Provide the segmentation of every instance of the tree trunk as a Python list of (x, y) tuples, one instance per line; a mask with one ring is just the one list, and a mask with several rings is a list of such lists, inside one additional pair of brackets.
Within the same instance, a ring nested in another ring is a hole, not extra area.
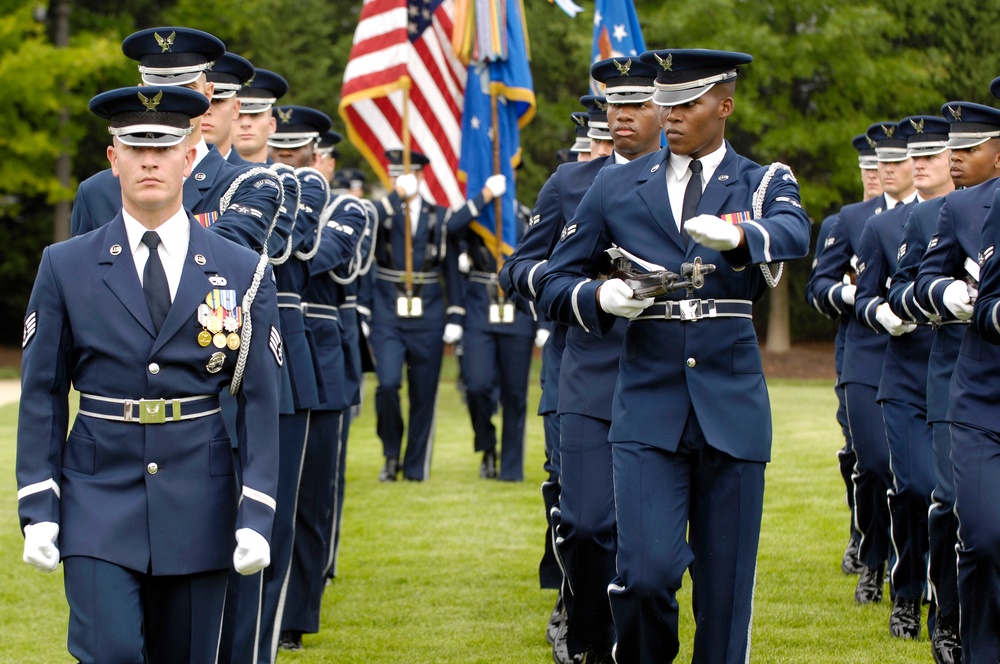
[(788, 278), (787, 273), (770, 292), (770, 302), (765, 350), (770, 353), (784, 353), (789, 351), (791, 346), (790, 335), (790, 312)]

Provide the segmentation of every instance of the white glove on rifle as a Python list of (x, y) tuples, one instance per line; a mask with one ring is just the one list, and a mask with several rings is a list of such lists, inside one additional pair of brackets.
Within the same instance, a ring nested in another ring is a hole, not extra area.
[(856, 292), (856, 285), (848, 284), (842, 287), (840, 292), (842, 301), (848, 305), (853, 306), (855, 302)]
[(695, 242), (708, 248), (720, 251), (735, 249), (740, 243), (740, 231), (732, 224), (718, 217), (711, 215), (703, 214), (694, 217), (684, 222), (683, 228)]
[(448, 323), (445, 327), (442, 339), (445, 344), (454, 344), (462, 340), (464, 330), (462, 326), (454, 323)]
[(620, 279), (608, 279), (600, 287), (598, 291), (599, 303), (602, 309), (609, 314), (633, 319), (639, 315), (648, 307), (653, 304), (653, 298), (639, 299), (634, 298), (634, 291)]
[(417, 194), (418, 182), (416, 175), (412, 173), (400, 175), (396, 180), (395, 186), (398, 192), (404, 200), (408, 200)]
[(876, 307), (875, 314), (876, 319), (886, 330), (891, 336), (898, 336), (912, 331), (916, 328), (916, 324), (912, 322), (905, 322), (894, 314), (887, 303), (882, 303)]
[(537, 348), (542, 348), (547, 341), (550, 335), (550, 331), (545, 328), (538, 328), (536, 331), (534, 343)]
[(973, 311), (974, 302), (970, 296), (967, 285), (963, 281), (955, 280), (945, 288), (942, 298), (944, 304), (953, 315), (960, 320), (967, 320), (971, 318)]
[(266, 539), (259, 533), (249, 528), (238, 528), (235, 533), (237, 545), (233, 555), (234, 569), (242, 575), (251, 575), (267, 567), (270, 563), (270, 548)]
[(24, 527), (24, 545), (22, 558), (24, 562), (43, 572), (50, 572), (56, 569), (60, 560), (60, 553), (55, 544), (60, 528), (59, 524), (52, 522), (38, 522)]
[(502, 174), (494, 174), (487, 178), (484, 184), (484, 189), (487, 189), (490, 193), (493, 199), (503, 196), (506, 191), (506, 177)]

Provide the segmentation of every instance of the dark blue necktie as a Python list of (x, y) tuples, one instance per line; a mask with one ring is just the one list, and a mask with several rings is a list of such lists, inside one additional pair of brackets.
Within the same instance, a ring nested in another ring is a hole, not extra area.
[(696, 210), (702, 195), (702, 177), (701, 179), (702, 165), (698, 159), (692, 159), (689, 165), (691, 175), (685, 190), (682, 206), (681, 233), (685, 244), (690, 236), (683, 230), (684, 222), (696, 215)]
[(146, 231), (141, 240), (149, 249), (149, 256), (146, 262), (143, 275), (143, 291), (156, 331), (160, 330), (169, 310), (171, 304), (169, 288), (165, 272), (157, 250), (160, 243), (160, 236), (154, 231)]

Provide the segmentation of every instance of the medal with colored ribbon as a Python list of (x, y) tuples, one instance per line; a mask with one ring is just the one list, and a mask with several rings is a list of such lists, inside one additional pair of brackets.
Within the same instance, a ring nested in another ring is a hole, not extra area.
[(206, 296), (205, 304), (199, 305), (197, 316), (199, 322), (204, 328), (198, 335), (198, 344), (204, 348), (211, 344), (220, 349), (225, 347), (235, 351), (240, 347), (241, 341), (237, 332), (242, 322), (240, 308), (237, 304), (237, 298), (235, 290), (229, 289), (212, 289)]

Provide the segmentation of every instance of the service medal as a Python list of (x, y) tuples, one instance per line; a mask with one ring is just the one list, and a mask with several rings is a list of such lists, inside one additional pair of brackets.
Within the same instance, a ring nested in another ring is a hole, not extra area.
[(202, 330), (198, 335), (197, 339), (198, 343), (201, 347), (207, 347), (212, 341), (212, 334), (206, 330)]
[(214, 312), (215, 314), (210, 317), (208, 321), (206, 326), (209, 331), (214, 334), (220, 333), (222, 331), (223, 327), (222, 319), (218, 312)]
[(197, 313), (197, 319), (198, 323), (204, 327), (207, 326), (208, 321), (211, 315), (211, 310), (207, 304), (203, 303), (198, 306)]
[(234, 333), (230, 333), (226, 339), (226, 343), (227, 347), (231, 350), (235, 350), (239, 349), (241, 343), (239, 335)]
[(231, 333), (235, 332), (238, 326), (237, 320), (235, 316), (230, 314), (224, 318), (223, 322), (223, 326), (224, 330)]
[(221, 352), (216, 352), (212, 354), (206, 367), (207, 371), (212, 374), (218, 373), (222, 368), (225, 361), (225, 355)]
[(220, 349), (226, 346), (226, 335), (219, 332), (214, 335), (212, 340), (215, 347), (220, 348)]

